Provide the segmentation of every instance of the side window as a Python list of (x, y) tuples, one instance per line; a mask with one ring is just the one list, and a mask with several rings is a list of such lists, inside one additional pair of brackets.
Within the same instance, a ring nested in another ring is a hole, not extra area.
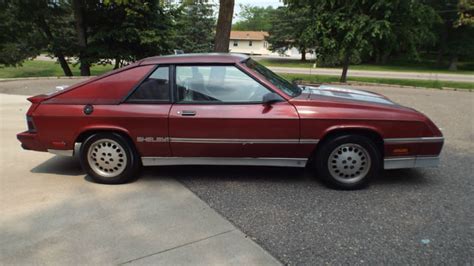
[(234, 66), (176, 66), (176, 81), (178, 92), (178, 102), (223, 103), (261, 103), (264, 95), (270, 92), (268, 89)]
[(145, 101), (166, 102), (170, 102), (170, 96), (169, 73), (169, 67), (165, 66), (166, 67), (159, 67), (143, 82), (139, 86), (128, 99), (129, 102), (141, 102)]

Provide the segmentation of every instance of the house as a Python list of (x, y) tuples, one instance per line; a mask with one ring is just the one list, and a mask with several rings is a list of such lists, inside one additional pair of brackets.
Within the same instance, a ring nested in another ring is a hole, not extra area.
[[(259, 31), (231, 31), (230, 38), (229, 48), (229, 52), (246, 54), (253, 55), (258, 55), (274, 57), (301, 58), (301, 54), (296, 47), (291, 47), (282, 53), (273, 52), (269, 50), (269, 44), (265, 38), (269, 36), (269, 32)], [(315, 55), (313, 53), (307, 52), (305, 57), (309, 60), (315, 59)]]
[(240, 53), (255, 55), (268, 55), (272, 53), (268, 49), (268, 43), (265, 39), (268, 35), (268, 33), (263, 31), (231, 31), (229, 47), (229, 52)]

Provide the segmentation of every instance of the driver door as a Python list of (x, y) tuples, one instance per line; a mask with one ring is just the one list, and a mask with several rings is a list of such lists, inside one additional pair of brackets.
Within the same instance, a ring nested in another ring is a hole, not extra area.
[(303, 156), (303, 150), (298, 148), (299, 138), (299, 118), (295, 107), (286, 101), (279, 102), (271, 105), (262, 105), (262, 96), (272, 91), (233, 65), (177, 65), (176, 70), (176, 102), (171, 108), (169, 118), (169, 129), (170, 143), (173, 156), (178, 157), (268, 157), (297, 158)]

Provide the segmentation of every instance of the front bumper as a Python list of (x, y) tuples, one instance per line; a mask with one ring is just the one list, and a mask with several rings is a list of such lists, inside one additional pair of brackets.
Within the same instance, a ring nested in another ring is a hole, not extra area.
[(440, 157), (438, 156), (415, 156), (411, 157), (401, 157), (385, 158), (384, 161), (384, 169), (397, 169), (405, 168), (428, 167), (435, 167), (439, 165)]

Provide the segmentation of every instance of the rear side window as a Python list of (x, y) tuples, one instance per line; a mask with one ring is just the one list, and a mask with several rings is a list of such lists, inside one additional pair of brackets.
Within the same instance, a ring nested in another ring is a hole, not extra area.
[(169, 66), (162, 66), (164, 67), (159, 67), (144, 81), (136, 89), (129, 98), (127, 102), (169, 102), (170, 100)]

